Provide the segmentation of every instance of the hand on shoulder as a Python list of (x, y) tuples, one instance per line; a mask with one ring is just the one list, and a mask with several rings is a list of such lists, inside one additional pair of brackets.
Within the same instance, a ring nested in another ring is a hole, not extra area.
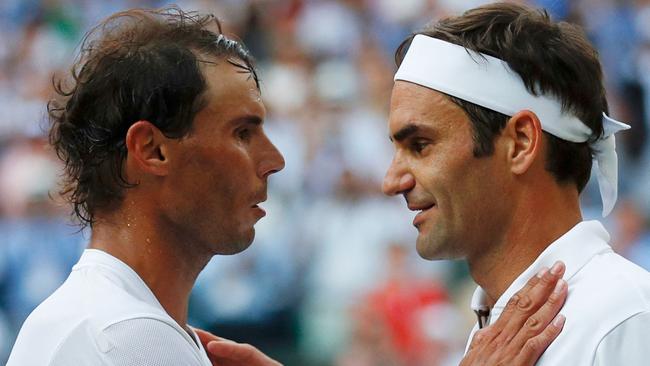
[(282, 366), (279, 362), (275, 361), (253, 346), (249, 344), (245, 344), (239, 343), (216, 336), (208, 332), (198, 329), (193, 329), (199, 337), (211, 360), (214, 366)]
[(535, 276), (528, 281), (526, 285), (511, 298), (499, 319), (493, 324), (480, 330), (475, 333), (467, 353), (462, 361), (461, 366), (480, 365), (484, 366), (499, 365), (530, 366), (534, 365), (546, 349), (560, 333), (564, 324), (565, 317), (558, 313), (565, 302), (568, 291), (566, 282), (562, 279), (565, 269), (563, 262), (557, 262), (551, 271), (543, 269)]

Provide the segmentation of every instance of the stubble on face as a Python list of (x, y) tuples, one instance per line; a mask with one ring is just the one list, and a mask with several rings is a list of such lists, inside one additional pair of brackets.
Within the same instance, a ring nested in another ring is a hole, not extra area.
[(417, 223), (418, 235), (416, 248), (420, 256), (426, 259), (455, 259), (474, 255), (488, 249), (497, 239), (500, 230), (498, 224), (501, 220), (499, 198), (502, 193), (501, 185), (503, 171), (494, 157), (475, 158), (473, 154), (473, 130), (467, 115), (443, 94), (415, 84), (397, 81), (393, 90), (389, 128), (392, 135), (413, 125), (418, 128), (406, 138), (396, 143), (396, 158), (394, 162), (397, 174), (410, 174), (415, 182), (408, 190), (402, 193), (411, 207), (417, 209), (435, 202), (433, 207), (427, 209), (418, 214)]
[(209, 255), (238, 253), (248, 248), (254, 239), (255, 231), (253, 225), (263, 216), (254, 206), (266, 198), (266, 179), (259, 176), (259, 166), (270, 143), (263, 134), (262, 123), (266, 113), (254, 81), (240, 69), (225, 61), (203, 67), (207, 88), (204, 94), (206, 105), (195, 117), (191, 133), (178, 141), (174, 148), (177, 158), (174, 168), (175, 173), (168, 185), (167, 204), (172, 208), (165, 210), (168, 225), (181, 233), (188, 250), (202, 251)]

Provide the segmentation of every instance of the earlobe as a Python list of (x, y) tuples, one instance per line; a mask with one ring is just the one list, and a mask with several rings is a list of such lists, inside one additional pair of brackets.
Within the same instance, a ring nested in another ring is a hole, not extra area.
[(506, 132), (511, 140), (510, 148), (508, 154), (511, 170), (515, 174), (520, 175), (526, 173), (537, 158), (541, 149), (542, 137), (542, 133), (541, 124), (537, 116), (531, 111), (525, 110), (517, 113), (510, 118), (506, 126)]
[(128, 129), (126, 137), (126, 145), (129, 157), (132, 161), (141, 171), (158, 176), (162, 176), (167, 175), (167, 170), (166, 145), (167, 139), (158, 128), (148, 121), (137, 121)]

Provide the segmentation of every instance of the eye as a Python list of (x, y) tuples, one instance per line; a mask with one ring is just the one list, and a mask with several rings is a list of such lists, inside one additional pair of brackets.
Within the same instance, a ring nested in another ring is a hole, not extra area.
[(410, 142), (409, 146), (410, 150), (416, 153), (417, 154), (421, 154), (426, 147), (430, 145), (430, 143), (426, 140), (419, 139), (415, 139)]
[(237, 131), (236, 132), (236, 136), (239, 140), (246, 141), (250, 140), (252, 133), (251, 129), (246, 127), (235, 130)]

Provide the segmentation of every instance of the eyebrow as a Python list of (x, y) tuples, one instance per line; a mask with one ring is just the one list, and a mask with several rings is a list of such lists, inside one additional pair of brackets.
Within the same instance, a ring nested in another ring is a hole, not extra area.
[(263, 119), (256, 115), (249, 115), (237, 118), (232, 121), (233, 124), (246, 124), (251, 125), (258, 126), (263, 124)]
[(417, 125), (413, 124), (409, 124), (399, 130), (390, 137), (389, 138), (391, 141), (400, 142), (418, 132), (420, 129)]

